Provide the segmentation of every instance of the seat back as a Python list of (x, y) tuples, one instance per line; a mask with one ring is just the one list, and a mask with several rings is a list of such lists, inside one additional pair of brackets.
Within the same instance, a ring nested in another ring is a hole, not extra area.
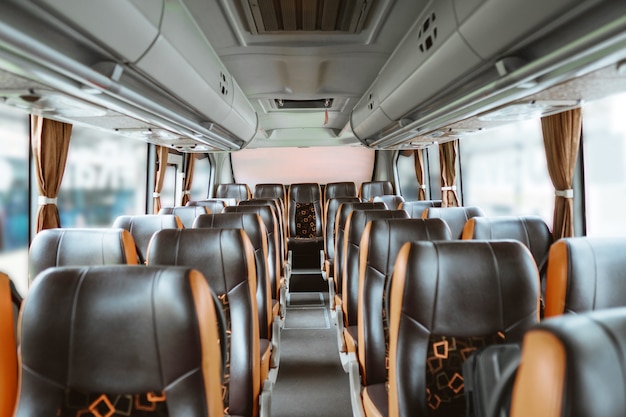
[(136, 246), (139, 263), (146, 264), (148, 245), (154, 233), (160, 230), (167, 229), (179, 229), (184, 227), (182, 223), (178, 217), (174, 215), (124, 215), (116, 218), (113, 224), (112, 228), (121, 228), (127, 230), (132, 236)]
[(286, 259), (286, 252), (284, 242), (286, 240), (285, 223), (285, 218), (284, 205), (281, 199), (275, 198), (253, 198), (248, 200), (242, 201), (239, 202), (238, 206), (251, 206), (268, 205), (273, 208), (278, 228), (279, 237), (281, 238), (280, 244), (281, 248), (284, 252), (284, 256)]
[(360, 187), (359, 192), (359, 197), (364, 201), (370, 201), (375, 196), (379, 196), (391, 194), (392, 196), (394, 193), (394, 189), (392, 183), (389, 181), (372, 181), (370, 182), (363, 182)]
[(528, 332), (524, 339), (520, 365), (514, 384), (510, 412), (511, 417), (533, 416), (558, 417), (581, 417), (586, 416), (605, 417), (626, 415), (626, 367), (622, 356), (626, 350), (626, 308), (617, 308), (575, 315), (567, 315), (546, 320)]
[[(278, 231), (276, 215), (272, 206), (265, 206), (245, 205), (243, 206), (234, 206), (226, 208), (225, 213), (249, 213), (259, 215), (265, 226), (267, 232), (268, 240), (267, 261), (271, 292), (274, 299), (278, 291), (280, 277), (284, 276), (281, 254), (283, 242)], [(201, 227), (200, 222), (196, 227)]]
[(517, 240), (524, 244), (530, 251), (540, 271), (540, 275), (543, 277), (544, 268), (547, 264), (548, 253), (553, 240), (551, 231), (543, 219), (538, 216), (503, 216), (499, 217), (474, 217), (469, 219), (465, 225), (462, 234), (462, 239), (512, 239)]
[(225, 374), (223, 399), (226, 414), (248, 417), (257, 417), (260, 391), (260, 344), (256, 295), (256, 271), (254, 249), (246, 233), (239, 229), (169, 229), (157, 232), (150, 246), (148, 261), (150, 265), (179, 265), (191, 267), (198, 270), (204, 275), (210, 286), (221, 302), (227, 325), (227, 332), (230, 337), (227, 341), (229, 354)]
[(335, 233), (335, 249), (334, 276), (335, 290), (337, 294), (340, 294), (343, 289), (343, 278), (345, 258), (345, 229), (348, 217), (353, 210), (385, 210), (385, 206), (382, 202), (377, 203), (367, 202), (341, 203), (336, 216)]
[(424, 210), (422, 214), (422, 218), (441, 218), (447, 223), (451, 231), (453, 239), (461, 239), (463, 230), (465, 224), (470, 218), (484, 216), (483, 211), (477, 207), (432, 207)]
[(387, 321), (388, 313), (383, 302), (389, 289), (397, 255), (400, 249), (406, 242), (422, 240), (451, 240), (449, 228), (442, 219), (377, 219), (368, 222), (363, 232), (360, 248), (358, 302), (358, 312), (357, 316), (358, 336), (357, 348), (361, 379), (364, 386), (387, 382), (387, 362), (388, 334)]
[(422, 218), (422, 213), (426, 208), (435, 207), (441, 207), (441, 200), (421, 200), (417, 201), (405, 201), (400, 203), (398, 209), (406, 210), (411, 218)]
[(225, 200), (219, 199), (208, 199), (204, 200), (189, 201), (186, 206), (203, 206), (208, 208), (208, 214), (217, 214), (221, 213), (226, 206)]
[(58, 228), (43, 230), (36, 235), (31, 244), (29, 251), (29, 274), (31, 281), (41, 272), (49, 267), (72, 266), (109, 265), (120, 264), (138, 264), (138, 255), (134, 240), (127, 230), (120, 228), (101, 229), (97, 228)]
[(234, 198), (237, 202), (251, 198), (251, 193), (250, 189), (247, 184), (229, 183), (231, 184), (219, 184), (216, 191), (216, 198)]
[(344, 234), (344, 258), (342, 278), (342, 287), (341, 291), (342, 299), (342, 308), (345, 327), (357, 325), (357, 317), (359, 293), (359, 267), (360, 245), (364, 230), (369, 221), (381, 219), (408, 219), (408, 213), (402, 210), (370, 210), (354, 209), (347, 216)]
[(288, 208), (289, 212), (288, 219), (288, 236), (291, 238), (314, 238), (323, 236), (321, 190), (319, 184), (315, 183), (300, 183), (298, 184), (292, 184), (289, 189)]
[(219, 339), (216, 313), (211, 292), (204, 277), (198, 272), (189, 268), (148, 267), (135, 265), (52, 268), (43, 272), (31, 288), (21, 313), (20, 368), (20, 386), (16, 417), (84, 415), (149, 415), (222, 416)]
[(389, 358), (389, 416), (430, 415), (465, 415), (465, 399), (463, 393), (462, 364), (469, 354), (482, 346), (504, 342), (519, 343), (524, 333), (538, 322), (539, 282), (536, 266), (527, 248), (517, 241), (422, 241), (403, 244), (397, 257), (388, 298), (390, 339)]
[(325, 206), (324, 221), (324, 245), (325, 257), (329, 262), (328, 268), (324, 268), (326, 269), (327, 278), (334, 276), (334, 272), (332, 266), (334, 264), (335, 252), (336, 217), (339, 207), (342, 203), (352, 202), (356, 203), (360, 201), (358, 197), (335, 197), (328, 199)]
[(159, 214), (172, 214), (178, 217), (185, 228), (191, 228), (197, 216), (204, 214), (210, 214), (209, 209), (205, 206), (185, 206), (169, 207), (162, 208), (159, 212)]
[(270, 326), (272, 317), (271, 310), (272, 292), (268, 268), (268, 236), (267, 231), (260, 216), (255, 213), (229, 213), (214, 214), (204, 215), (199, 217), (194, 225), (195, 228), (230, 229), (241, 229), (247, 234), (254, 250), (254, 256), (257, 280), (256, 297), (258, 310), (259, 330), (260, 337), (264, 339), (270, 339)]
[(254, 198), (277, 198), (284, 202), (287, 200), (286, 195), (287, 195), (284, 184), (272, 183), (263, 183), (255, 185), (254, 194)]
[(332, 183), (327, 183), (324, 190), (324, 196), (323, 200), (325, 206), (328, 201), (332, 198), (343, 197), (357, 197), (357, 190), (355, 182), (334, 182)]
[(626, 238), (609, 238), (578, 237), (574, 238), (564, 238), (557, 241), (550, 247), (546, 279), (545, 318), (566, 313), (580, 313), (593, 310), (626, 306), (626, 259), (624, 255), (626, 251)]
[(0, 340), (3, 340), (0, 344), (0, 415), (5, 416), (12, 416), (14, 411), (18, 390), (18, 356), (15, 324), (16, 320), (16, 301), (14, 297), (10, 279), (6, 274), (0, 272)]
[(374, 196), (372, 199), (373, 202), (383, 202), (389, 210), (397, 210), (404, 201), (404, 197), (397, 195), (393, 195), (389, 194), (389, 195)]

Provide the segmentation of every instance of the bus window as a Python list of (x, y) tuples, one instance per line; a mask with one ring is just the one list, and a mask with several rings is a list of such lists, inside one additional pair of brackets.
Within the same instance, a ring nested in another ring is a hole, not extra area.
[(22, 294), (26, 294), (27, 287), (28, 265), (29, 224), (28, 193), (29, 170), (28, 166), (29, 150), (29, 119), (26, 113), (0, 105), (0, 168), (2, 172), (0, 179), (0, 271), (6, 273), (11, 277)]
[(460, 150), (464, 205), (481, 207), (487, 216), (506, 215), (537, 215), (542, 217), (551, 228), (554, 204), (554, 189), (548, 173), (540, 121), (539, 119), (531, 119), (512, 123), (462, 138), (459, 146)]
[(246, 149), (232, 154), (232, 165), (236, 182), (248, 184), (252, 190), (257, 183), (276, 183), (289, 184), (307, 182), (316, 182), (321, 184), (343, 181), (354, 181), (358, 188), (363, 181), (371, 181), (374, 167), (375, 151), (362, 147), (316, 147), (312, 148), (270, 148)]
[(190, 196), (191, 200), (200, 200), (208, 198), (209, 188), (211, 179), (212, 169), (211, 158), (203, 155), (198, 155), (199, 158), (196, 158), (194, 164), (192, 188)]
[(624, 116), (626, 105), (626, 94), (620, 94), (603, 99), (586, 103), (583, 107), (583, 141), (586, 202), (586, 230), (588, 236), (626, 236), (626, 223), (623, 216), (623, 209), (626, 204), (626, 123)]
[(146, 143), (103, 131), (75, 125), (72, 130), (67, 163), (58, 198), (59, 213), (62, 227), (109, 227), (118, 215), (144, 213), (146, 205), (146, 185), (147, 147)]
[(420, 185), (417, 180), (415, 165), (415, 152), (411, 150), (409, 151), (402, 151), (398, 152), (398, 156), (396, 161), (398, 190), (406, 201), (418, 200), (418, 193)]

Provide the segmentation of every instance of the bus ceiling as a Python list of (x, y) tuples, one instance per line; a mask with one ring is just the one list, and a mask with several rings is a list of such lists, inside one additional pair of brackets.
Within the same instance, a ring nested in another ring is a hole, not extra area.
[[(626, 53), (626, 2), (606, 0), (505, 1), (497, 0), (394, 0), (342, 2), (308, 2), (293, 0), (293, 7), (275, 7), (276, 2), (252, 0), (173, 0), (101, 2), (78, 0), (7, 0), (0, 5), (0, 96), (6, 104), (54, 119), (94, 126), (184, 152), (234, 151), (245, 148), (360, 145), (376, 149), (411, 149), (458, 138), (514, 118), (535, 117), (579, 106), (582, 100), (601, 94), (584, 81), (593, 73), (616, 80), (607, 94), (623, 88)], [(562, 87), (572, 80), (576, 88)]]

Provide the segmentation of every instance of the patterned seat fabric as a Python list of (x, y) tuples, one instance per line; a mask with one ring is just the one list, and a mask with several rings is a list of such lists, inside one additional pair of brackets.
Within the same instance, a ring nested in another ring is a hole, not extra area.
[[(387, 299), (389, 314), (389, 371), (388, 416), (393, 417), (415, 415), (460, 416), (465, 414), (461, 368), (463, 360), (478, 347), (493, 343), (520, 343), (525, 332), (538, 322), (539, 286), (537, 268), (528, 250), (518, 241), (421, 241), (407, 243), (399, 250)], [(364, 404), (369, 405), (375, 401), (367, 398), (378, 398), (368, 392), (364, 392)]]
[(316, 212), (314, 203), (305, 203), (295, 202), (295, 238), (315, 238), (317, 235)]

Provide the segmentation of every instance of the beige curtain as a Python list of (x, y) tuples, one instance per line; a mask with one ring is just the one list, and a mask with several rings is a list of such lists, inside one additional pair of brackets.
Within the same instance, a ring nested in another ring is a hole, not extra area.
[(48, 119), (41, 116), (31, 115), (31, 143), (38, 186), (39, 196), (39, 207), (37, 215), (36, 231), (53, 228), (60, 227), (60, 219), (56, 201), (62, 180), (66, 164), (70, 140), (72, 125)]
[(541, 121), (549, 175), (555, 188), (555, 202), (553, 220), (553, 235), (555, 240), (564, 237), (574, 236), (573, 209), (573, 178), (580, 142), (582, 122), (581, 108), (579, 108), (541, 118)]
[(418, 200), (426, 200), (426, 187), (425, 183), (424, 162), (424, 149), (418, 149), (414, 151), (415, 171), (416, 173), (417, 181), (419, 185), (418, 196)]
[(168, 147), (162, 146), (156, 146), (157, 158), (157, 168), (155, 180), (155, 184), (153, 198), (153, 210), (154, 214), (158, 214), (161, 208), (161, 199), (160, 194), (162, 190), (164, 181), (165, 174), (167, 166), (167, 162), (169, 151)]
[(185, 156), (185, 164), (184, 162), (185, 170), (185, 177), (183, 187), (183, 193), (181, 203), (182, 206), (184, 206), (189, 202), (190, 198), (190, 193), (193, 182), (193, 178), (195, 163), (195, 156), (191, 153), (187, 153)]
[(439, 145), (440, 166), (441, 174), (442, 207), (455, 207), (459, 206), (459, 202), (456, 191), (456, 160), (458, 141), (454, 141), (446, 142)]

